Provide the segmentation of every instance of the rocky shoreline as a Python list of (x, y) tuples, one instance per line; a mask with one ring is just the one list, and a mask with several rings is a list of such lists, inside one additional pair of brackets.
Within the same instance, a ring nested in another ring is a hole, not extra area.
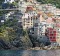
[(60, 49), (60, 46), (56, 46), (54, 47), (50, 46), (46, 46), (44, 47), (18, 47), (20, 48), (13, 47), (9, 49), (0, 49), (1, 50), (53, 50)]
[(60, 49), (59, 45), (58, 47), (50, 47), (46, 46), (44, 47), (36, 47), (30, 48), (32, 47), (29, 48), (25, 47), (27, 48), (18, 47), (20, 48), (15, 48), (15, 47), (7, 50), (53, 50)]
[(26, 50), (53, 50), (60, 49), (59, 45), (58, 47), (50, 47), (46, 46), (44, 47), (36, 47), (28, 49)]

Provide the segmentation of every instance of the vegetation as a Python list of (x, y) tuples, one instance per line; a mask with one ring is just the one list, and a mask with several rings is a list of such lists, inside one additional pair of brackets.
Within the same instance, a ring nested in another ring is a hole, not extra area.
[(11, 3), (15, 6), (17, 6), (19, 4), (16, 2)]
[(41, 4), (46, 4), (50, 3), (54, 5), (58, 8), (60, 8), (60, 0), (38, 0), (36, 1), (43, 3)]
[(1, 3), (5, 0), (0, 0), (0, 4), (3, 4)]
[[(32, 43), (31, 43), (30, 39), (26, 30), (23, 30), (22, 26), (19, 24), (18, 26), (18, 20), (16, 19), (9, 19), (4, 22), (6, 23), (2, 23), (1, 27), (0, 25), (0, 47), (1, 49), (1, 45), (2, 43), (2, 46), (5, 50), (7, 46), (7, 48), (12, 48), (13, 45), (13, 49), (15, 46), (16, 48), (20, 48), (20, 47), (24, 49), (27, 48), (32, 47)], [(1, 42), (1, 41), (2, 41), (3, 42)], [(3, 43), (4, 43), (4, 44), (3, 45)], [(6, 47), (5, 48), (5, 46), (6, 46)]]

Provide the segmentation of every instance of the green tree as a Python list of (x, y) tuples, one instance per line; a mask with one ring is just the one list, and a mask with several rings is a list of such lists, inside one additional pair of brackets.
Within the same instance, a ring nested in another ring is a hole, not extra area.
[(8, 19), (5, 23), (6, 26), (8, 27), (12, 27), (16, 25), (17, 27), (18, 20), (16, 19)]
[(38, 0), (36, 1), (43, 3), (41, 4), (45, 4), (48, 3), (46, 4), (50, 3), (54, 5), (58, 8), (60, 8), (60, 0)]

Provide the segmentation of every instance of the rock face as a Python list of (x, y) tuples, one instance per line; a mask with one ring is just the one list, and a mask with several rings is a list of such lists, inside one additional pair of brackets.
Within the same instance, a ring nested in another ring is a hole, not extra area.
[(32, 44), (29, 38), (30, 37), (24, 36), (20, 36), (20, 38), (19, 39), (15, 39), (12, 43), (12, 45), (16, 47), (16, 48), (20, 48), (25, 49), (33, 46), (32, 45)]
[(32, 44), (28, 36), (23, 37), (21, 39), (23, 48), (24, 47), (32, 47)]
[(20, 48), (25, 49), (33, 46), (32, 45), (32, 44), (29, 38), (27, 37), (22, 37), (22, 38), (18, 40), (16, 38), (13, 42), (12, 40), (12, 44), (10, 43), (11, 44), (7, 44), (5, 41), (1, 40), (0, 41), (0, 49), (12, 49), (16, 47), (16, 48)]
[[(21, 32), (20, 33), (16, 32), (11, 28), (9, 28), (5, 29), (6, 30), (2, 33), (0, 33), (0, 49), (11, 49), (15, 48), (22, 49), (20, 48), (25, 49), (33, 46), (32, 45), (32, 44), (30, 40), (28, 35), (26, 34), (22, 35), (24, 34)], [(21, 33), (22, 33), (22, 34), (21, 35)]]
[(10, 47), (2, 40), (0, 40), (0, 49), (10, 49)]

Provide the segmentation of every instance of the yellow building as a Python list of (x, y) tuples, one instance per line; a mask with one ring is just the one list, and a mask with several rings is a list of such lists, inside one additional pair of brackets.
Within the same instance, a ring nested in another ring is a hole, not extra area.
[(32, 15), (31, 15), (27, 13), (25, 13), (22, 18), (23, 29), (25, 29), (33, 27), (33, 19)]

